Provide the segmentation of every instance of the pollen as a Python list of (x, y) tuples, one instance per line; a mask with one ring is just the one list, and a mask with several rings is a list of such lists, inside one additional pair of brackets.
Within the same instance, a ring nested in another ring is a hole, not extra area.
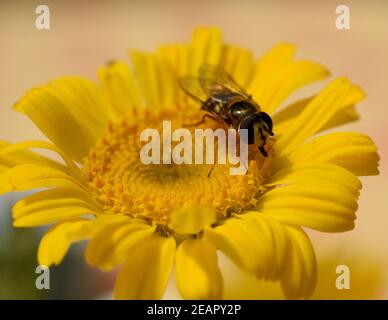
[[(164, 108), (160, 110), (144, 110), (129, 114), (118, 121), (110, 123), (104, 136), (98, 140), (84, 161), (84, 170), (91, 190), (106, 212), (145, 219), (155, 225), (168, 225), (172, 211), (186, 206), (213, 207), (216, 211), (218, 219), (222, 220), (235, 213), (254, 208), (258, 198), (265, 190), (263, 184), (270, 172), (272, 153), (269, 149), (269, 157), (265, 158), (254, 148), (249, 149), (248, 171), (243, 175), (230, 175), (229, 164), (190, 164), (143, 164), (140, 159), (140, 151), (144, 144), (140, 139), (140, 133), (146, 128), (154, 128), (161, 132), (163, 120), (171, 120), (172, 129), (185, 127), (194, 132), (195, 127), (187, 126), (187, 123), (196, 123), (203, 115), (203, 111), (177, 108)], [(199, 127), (217, 129), (221, 125), (210, 119)]]

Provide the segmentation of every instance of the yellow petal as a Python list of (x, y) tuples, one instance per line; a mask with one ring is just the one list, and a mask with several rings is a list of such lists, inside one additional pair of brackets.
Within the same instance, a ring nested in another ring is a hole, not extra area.
[(168, 57), (165, 52), (159, 50), (155, 54), (155, 58), (157, 62), (158, 74), (159, 85), (159, 89), (162, 94), (160, 103), (164, 106), (169, 106), (176, 105), (178, 98), (178, 91), (180, 90), (177, 84), (178, 82), (178, 76), (176, 70), (169, 63)]
[(301, 228), (295, 227), (287, 226), (288, 236), (290, 245), (286, 269), (281, 281), (282, 288), (286, 298), (291, 299), (307, 298), (311, 296), (315, 290), (317, 279), (317, 264), (314, 250), (308, 237)]
[(214, 208), (206, 207), (188, 206), (177, 210), (173, 212), (171, 216), (170, 227), (172, 229), (176, 232), (182, 234), (197, 234), (205, 228), (209, 226), (216, 221), (216, 214)]
[[(79, 168), (64, 152), (54, 145), (50, 143), (41, 141), (25, 141), (17, 143), (11, 144), (0, 149), (0, 157), (8, 156), (17, 152), (21, 151), (25, 151), (25, 149), (35, 148), (48, 150), (56, 153), (62, 158), (65, 163), (67, 167), (60, 166), (56, 166), (56, 169), (60, 170), (69, 174), (81, 181), (83, 180), (83, 174)], [(42, 165), (46, 166), (46, 163), (42, 163)]]
[[(294, 121), (297, 121), (297, 118), (302, 112), (307, 107), (314, 97), (304, 99), (300, 100), (275, 113), (272, 117), (273, 122), (276, 129), (276, 135), (279, 136), (285, 133)], [(347, 98), (343, 106), (339, 109), (318, 132), (324, 131), (329, 129), (335, 127), (352, 122), (359, 120), (359, 115), (355, 109), (354, 103), (359, 102), (357, 101), (350, 102)], [(362, 92), (360, 88), (356, 86), (352, 87), (352, 91), (357, 91)]]
[(78, 180), (63, 172), (55, 169), (26, 164), (14, 167), (0, 174), (0, 195), (14, 191), (26, 191), (36, 189), (52, 187), (78, 187), (85, 188), (83, 184)]
[(245, 220), (250, 224), (252, 228), (258, 228), (255, 232), (257, 236), (264, 240), (268, 248), (268, 255), (263, 264), (262, 269), (255, 275), (259, 278), (262, 278), (273, 281), (279, 279), (283, 274), (288, 253), (288, 237), (283, 224), (273, 219), (271, 219), (258, 212), (248, 212), (245, 214), (241, 215), (241, 219)]
[(187, 73), (192, 75), (197, 76), (199, 68), (203, 64), (218, 65), (220, 61), (222, 52), (222, 44), (221, 33), (219, 29), (213, 28), (196, 28), (193, 33), (191, 42), (188, 49), (187, 69)]
[(290, 165), (310, 161), (316, 161), (329, 162), (335, 164), (344, 168), (359, 176), (366, 175), (374, 175), (378, 174), (378, 167), (379, 157), (376, 147), (371, 138), (363, 134), (348, 132), (342, 133), (332, 133), (314, 139), (298, 148), (289, 155), (283, 159), (276, 159), (280, 166)]
[(143, 221), (126, 218), (127, 221), (111, 224), (104, 227), (97, 233), (89, 243), (86, 252), (86, 260), (91, 265), (99, 268), (104, 271), (110, 271), (125, 260), (130, 255), (132, 250), (143, 241), (147, 241), (148, 239), (155, 229)]
[(253, 79), (252, 80), (248, 87), (253, 96), (257, 98), (261, 96), (264, 91), (264, 87), (270, 79), (292, 62), (293, 57), (295, 53), (296, 49), (293, 45), (284, 43), (280, 43), (269, 50), (258, 60), (255, 67)]
[(320, 132), (336, 127), (352, 122), (358, 121), (360, 117), (356, 109), (355, 105), (346, 105), (346, 106), (338, 110), (318, 132)]
[(141, 104), (141, 101), (136, 82), (134, 77), (127, 63), (120, 61), (113, 61), (99, 68), (97, 73), (102, 85), (103, 90), (110, 102), (116, 115), (123, 115), (129, 112), (134, 106), (138, 108)]
[(338, 78), (330, 83), (319, 95), (315, 97), (285, 132), (284, 134), (277, 138), (275, 145), (277, 156), (283, 156), (288, 154), (303, 143), (310, 137), (320, 130), (333, 116), (337, 111), (348, 105), (347, 100), (352, 93), (352, 84), (345, 78)]
[(104, 211), (104, 213), (97, 216), (93, 219), (93, 223), (96, 227), (100, 227), (102, 228), (112, 224), (128, 223), (129, 220), (135, 220), (126, 215), (117, 214), (105, 213)]
[(306, 162), (289, 166), (274, 173), (266, 182), (266, 186), (271, 186), (297, 184), (301, 184), (311, 182), (318, 184), (322, 182), (331, 183), (346, 190), (356, 197), (359, 195), (359, 190), (362, 186), (360, 180), (352, 173), (336, 165), (322, 162)]
[(183, 299), (197, 300), (200, 299), (221, 299), (223, 288), (223, 281), (221, 273), (217, 263), (217, 259), (216, 248), (210, 242), (203, 238), (199, 239), (192, 239), (184, 240), (179, 246), (177, 250), (175, 263), (176, 267), (176, 279), (178, 289)]
[(138, 244), (131, 252), (118, 275), (114, 292), (114, 299), (161, 299), (167, 284), (173, 264), (176, 245), (175, 240), (171, 237), (167, 238), (154, 234)]
[(196, 75), (200, 66), (205, 63), (217, 65), (220, 59), (222, 50), (221, 35), (219, 29), (199, 28), (194, 31), (192, 41), (188, 48), (181, 45), (159, 48), (155, 54), (146, 53), (133, 50), (130, 54), (139, 88), (145, 105), (154, 108), (158, 106), (170, 106), (183, 101), (187, 98), (177, 85), (178, 77), (188, 73)]
[(178, 87), (176, 74), (174, 74), (174, 70), (165, 62), (164, 57), (160, 53), (152, 54), (133, 50), (131, 53), (131, 58), (135, 71), (135, 75), (138, 82), (140, 91), (144, 100), (145, 105), (151, 107), (155, 108), (159, 106), (168, 106), (176, 102)]
[(220, 250), (238, 266), (245, 271), (255, 274), (260, 277), (262, 276), (268, 262), (271, 249), (272, 240), (265, 237), (258, 233), (258, 229), (253, 226), (251, 222), (237, 218), (232, 218), (227, 220), (224, 224), (214, 228), (209, 228), (205, 230), (206, 237)]
[(187, 102), (187, 96), (177, 85), (179, 77), (186, 75), (187, 71), (188, 46), (184, 44), (178, 44), (174, 45), (165, 45), (158, 48), (156, 54), (157, 57), (162, 64), (164, 64), (167, 69), (170, 76), (169, 80), (173, 82), (164, 87), (169, 90), (165, 97), (166, 97), (164, 102), (166, 105), (170, 104), (175, 101), (177, 102), (179, 106), (185, 105)]
[(163, 45), (157, 49), (157, 55), (163, 59), (174, 71), (177, 76), (182, 76), (186, 74), (187, 62), (187, 52), (188, 46), (185, 44), (174, 44), (172, 45)]
[(77, 217), (86, 216), (92, 214), (98, 214), (102, 213), (100, 208), (96, 205), (95, 200), (82, 190), (74, 187), (72, 188), (61, 188), (45, 190), (31, 195), (17, 202), (13, 208), (14, 226), (17, 227), (30, 227), (53, 223)]
[(351, 230), (354, 226), (355, 214), (357, 207), (358, 190), (361, 186), (357, 178), (348, 171), (335, 165), (324, 163), (307, 163), (280, 172), (268, 181), (269, 185), (279, 185), (267, 192), (259, 199), (256, 210), (268, 216), (286, 223), (306, 226), (318, 230), (328, 232), (341, 232)]
[(248, 92), (252, 94), (254, 98), (266, 112), (273, 113), (287, 97), (297, 89), (311, 82), (325, 78), (329, 75), (328, 71), (322, 66), (316, 63), (308, 61), (292, 61), (295, 50), (294, 46), (287, 44), (279, 44), (273, 48), (258, 61), (254, 75), (252, 80), (248, 87)]
[(322, 65), (308, 61), (297, 61), (289, 65), (279, 72), (276, 79), (273, 79), (272, 83), (267, 85), (268, 90), (261, 97), (257, 98), (265, 111), (271, 114), (280, 107), (281, 103), (295, 91), (303, 86), (312, 82), (326, 78), (330, 74)]
[(83, 157), (87, 155), (88, 151), (94, 144), (95, 139), (101, 136), (111, 116), (108, 103), (93, 82), (80, 77), (69, 77), (56, 80), (42, 86), (32, 89), (15, 105), (15, 109), (26, 114), (45, 135), (54, 143), (74, 159), (78, 161), (82, 161)]
[(251, 51), (246, 49), (228, 45), (224, 45), (222, 53), (222, 57), (220, 63), (224, 69), (228, 72), (239, 85), (245, 88), (251, 79), (254, 67), (253, 55)]
[(31, 164), (43, 166), (55, 169), (64, 170), (64, 166), (57, 162), (39, 154), (34, 152), (25, 150), (21, 150), (9, 153), (1, 153), (1, 149), (2, 150), (8, 147), (12, 146), (12, 144), (5, 141), (0, 141), (0, 173), (1, 173), (10, 168), (15, 167), (19, 165), (26, 164)]
[(41, 265), (51, 266), (52, 265), (59, 265), (62, 261), (69, 249), (72, 243), (84, 240), (91, 237), (93, 235), (94, 231), (89, 220), (81, 219), (76, 219), (68, 221), (56, 225), (49, 229), (41, 240), (38, 251), (38, 263)]

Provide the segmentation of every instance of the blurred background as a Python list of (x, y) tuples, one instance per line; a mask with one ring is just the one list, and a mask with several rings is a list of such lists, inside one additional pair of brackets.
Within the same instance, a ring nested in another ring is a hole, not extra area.
[[(318, 257), (320, 277), (315, 298), (333, 298), (388, 299), (388, 146), (387, 142), (388, 92), (388, 2), (384, 1), (231, 1), (155, 1), (20, 1), (0, 0), (0, 139), (14, 142), (23, 140), (45, 139), (25, 117), (10, 110), (10, 106), (31, 87), (63, 75), (82, 75), (95, 79), (96, 68), (110, 59), (126, 59), (128, 50), (132, 48), (151, 50), (164, 43), (188, 41), (193, 28), (200, 26), (218, 26), (224, 31), (224, 41), (252, 49), (257, 56), (278, 42), (291, 42), (298, 46), (298, 57), (318, 61), (328, 67), (335, 76), (345, 75), (364, 88), (369, 97), (357, 107), (362, 117), (361, 121), (341, 127), (343, 131), (361, 131), (371, 136), (379, 147), (381, 176), (361, 178), (365, 188), (361, 194), (356, 230), (341, 234), (326, 234), (310, 231)], [(87, 266), (80, 257), (83, 251), (83, 244), (75, 246), (62, 265), (51, 269), (51, 290), (37, 290), (35, 286), (36, 250), (42, 230), (12, 229), (10, 210), (18, 195), (8, 195), (0, 199), (0, 299), (22, 298), (51, 299), (110, 298), (114, 274), (104, 274)], [(225, 273), (227, 298), (281, 298), (278, 285), (263, 283), (246, 276), (222, 258)], [(335, 267), (340, 264), (349, 265), (351, 273), (351, 290), (340, 290), (335, 289)], [(36, 30), (35, 25), (35, 8), (42, 3), (50, 8), (50, 30)], [(337, 30), (335, 26), (336, 6), (346, 4), (350, 9), (350, 30)], [(171, 282), (165, 298), (178, 298), (176, 290)], [(290, 99), (304, 96), (307, 92), (301, 92)], [(319, 89), (321, 83), (308, 88)]]

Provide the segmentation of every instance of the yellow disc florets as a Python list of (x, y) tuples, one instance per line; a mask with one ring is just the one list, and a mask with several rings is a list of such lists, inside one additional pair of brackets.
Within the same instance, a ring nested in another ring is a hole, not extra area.
[[(264, 190), (262, 184), (268, 174), (272, 155), (264, 159), (256, 149), (250, 148), (248, 172), (244, 175), (230, 175), (229, 164), (216, 164), (212, 170), (212, 164), (152, 164), (146, 165), (141, 162), (139, 157), (140, 151), (145, 142), (140, 142), (140, 133), (147, 128), (153, 128), (161, 130), (163, 120), (171, 120), (173, 129), (183, 127), (188, 123), (193, 123), (201, 119), (203, 112), (195, 110), (185, 111), (174, 109), (143, 111), (128, 115), (119, 122), (111, 123), (104, 137), (98, 141), (85, 160), (84, 168), (90, 187), (107, 212), (123, 214), (138, 218), (144, 218), (155, 224), (167, 225), (172, 212), (187, 205), (205, 206), (215, 208), (218, 218), (223, 219), (233, 213), (237, 213), (254, 207), (257, 199)], [(214, 129), (221, 126), (210, 119), (205, 125)], [(195, 129), (189, 126), (190, 131)]]

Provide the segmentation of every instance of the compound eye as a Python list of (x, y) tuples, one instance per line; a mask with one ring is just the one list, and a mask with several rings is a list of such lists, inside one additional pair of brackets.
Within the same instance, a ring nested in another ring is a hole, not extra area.
[(249, 145), (254, 144), (254, 140), (255, 136), (254, 127), (255, 122), (257, 122), (257, 118), (256, 120), (255, 117), (251, 116), (252, 117), (248, 117), (241, 121), (239, 128), (239, 130), (244, 129), (248, 130), (248, 143)]
[(273, 125), (272, 119), (271, 118), (268, 114), (264, 112), (260, 112), (260, 118), (264, 121), (267, 126), (269, 130), (269, 133), (272, 133)]

